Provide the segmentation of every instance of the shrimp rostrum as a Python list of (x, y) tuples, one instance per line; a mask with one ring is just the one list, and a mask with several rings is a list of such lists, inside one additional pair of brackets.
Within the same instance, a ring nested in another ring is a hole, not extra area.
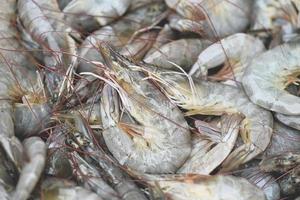
[(174, 172), (182, 165), (189, 155), (191, 151), (191, 141), (189, 128), (182, 113), (176, 105), (169, 101), (152, 82), (148, 80), (139, 72), (131, 70), (128, 66), (135, 65), (112, 50), (107, 46), (103, 44), (100, 48), (103, 55), (115, 77), (111, 80), (116, 84), (113, 84), (117, 90), (113, 90), (112, 87), (106, 86), (103, 90), (101, 105), (101, 114), (104, 131), (103, 136), (109, 149), (116, 159), (122, 164), (141, 172), (154, 173), (169, 173)]

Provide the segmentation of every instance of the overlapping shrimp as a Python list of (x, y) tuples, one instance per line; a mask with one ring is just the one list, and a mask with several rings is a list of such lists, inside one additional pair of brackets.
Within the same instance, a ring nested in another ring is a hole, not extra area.
[(290, 84), (297, 84), (299, 81), (300, 69), (299, 64), (300, 58), (299, 54), (300, 50), (300, 42), (294, 43), (286, 43), (269, 50), (254, 58), (246, 69), (242, 79), (242, 84), (247, 95), (251, 100), (254, 103), (269, 110), (288, 115), (300, 115), (300, 97), (294, 96), (284, 89)]
[(124, 0), (120, 1), (116, 0), (104, 0), (100, 1), (96, 0), (73, 0), (62, 10), (66, 13), (75, 15), (78, 14), (82, 14), (92, 16), (94, 16), (100, 25), (102, 26), (106, 25), (124, 14), (130, 5), (130, 0)]
[(221, 135), (216, 142), (209, 139), (205, 139), (202, 137), (197, 135), (193, 135), (192, 144), (193, 144), (192, 148), (192, 152), (189, 158), (177, 172), (178, 173), (195, 173), (199, 174), (208, 175), (218, 166), (222, 163), (232, 150), (235, 144), (236, 140), (238, 136), (239, 129), (239, 125), (243, 118), (237, 114), (232, 115), (225, 115), (221, 117)]
[(70, 56), (76, 54), (76, 46), (74, 40), (69, 35), (70, 29), (62, 22), (63, 18), (63, 14), (60, 11), (57, 2), (54, 0), (49, 1), (45, 0), (36, 1), (32, 0), (18, 0), (19, 25), (24, 28), (32, 39), (42, 47), (44, 56), (43, 61), (45, 65), (46, 84), (48, 91), (53, 99), (54, 101), (59, 94), (64, 80), (64, 75), (68, 72), (70, 75), (76, 65), (76, 56)]
[(184, 27), (185, 31), (199, 32), (203, 32), (207, 35), (211, 37), (222, 37), (245, 30), (248, 25), (250, 21), (249, 17), (252, 7), (252, 0), (226, 0), (228, 1), (220, 0), (205, 0), (201, 1), (189, 0), (164, 0), (170, 8), (175, 9), (177, 13), (184, 17), (186, 22)]
[(276, 113), (275, 116), (279, 121), (286, 125), (295, 129), (300, 130), (300, 115), (295, 116), (280, 114), (281, 113)]
[(13, 200), (27, 200), (38, 181), (42, 172), (43, 172), (46, 160), (46, 144), (38, 137), (31, 137), (26, 139), (25, 139), (23, 143), (24, 145), (24, 149), (28, 157), (28, 161), (25, 161), (24, 165), (20, 174), (19, 180), (15, 190), (11, 198)]
[[(115, 46), (119, 50), (121, 50), (128, 55), (128, 50), (126, 44), (131, 45), (129, 41), (135, 32), (146, 27), (151, 25), (162, 14), (166, 7), (164, 4), (156, 3), (151, 3), (137, 9), (129, 13), (119, 20), (107, 26), (105, 26), (88, 36), (81, 45), (79, 54), (81, 58), (79, 65), (79, 72), (88, 71), (93, 71), (96, 67), (88, 61), (94, 61), (103, 62), (103, 58), (97, 49), (97, 42), (105, 41)], [(148, 33), (146, 32), (144, 36), (135, 39), (144, 47), (143, 49), (137, 48), (139, 49), (130, 50), (130, 55), (140, 54), (139, 51), (143, 52), (142, 55), (143, 56), (151, 46), (154, 40), (151, 37), (156, 33)], [(147, 36), (151, 36), (150, 38)]]
[(166, 71), (158, 70), (151, 66), (144, 66), (144, 68), (139, 68), (149, 74), (149, 78), (157, 82), (168, 97), (175, 103), (187, 111), (185, 114), (188, 115), (200, 114), (207, 115), (221, 115), (225, 113), (241, 113), (246, 117), (242, 122), (240, 134), (245, 144), (242, 145), (233, 151), (227, 158), (223, 164), (223, 170), (229, 170), (238, 166), (239, 164), (247, 162), (265, 150), (271, 140), (273, 123), (273, 118), (270, 112), (252, 103), (241, 89), (231, 86), (215, 82), (205, 81), (200, 81), (192, 80), (191, 77), (183, 72), (173, 71)]
[(232, 79), (234, 81), (241, 82), (242, 76), (248, 63), (257, 55), (265, 50), (264, 44), (258, 39), (250, 35), (242, 33), (236, 33), (225, 38), (213, 44), (200, 53), (197, 61), (193, 66), (188, 74), (196, 78), (203, 78), (205, 79), (208, 74), (208, 70), (212, 68), (216, 67), (224, 63), (226, 63), (222, 70), (222, 75), (221, 77), (216, 74), (216, 78), (217, 77), (224, 80)]
[(180, 39), (165, 44), (151, 54), (149, 56), (149, 54), (144, 58), (144, 62), (158, 66), (162, 68), (168, 69), (172, 69), (176, 68), (170, 61), (182, 67), (184, 70), (189, 71), (191, 67), (196, 61), (198, 56), (211, 42), (207, 41), (208, 40), (192, 39)]
[(214, 176), (204, 176), (168, 175), (165, 176), (161, 175), (146, 175), (144, 178), (146, 182), (154, 186), (157, 185), (162, 191), (165, 195), (165, 198), (169, 198), (175, 200), (208, 200), (206, 199), (215, 200), (253, 200), (251, 199), (260, 200), (264, 200), (265, 196), (262, 190), (248, 182), (246, 179), (238, 177), (218, 175)]
[[(101, 112), (103, 128), (103, 136), (109, 149), (114, 156), (120, 163), (138, 171), (152, 173), (167, 173), (174, 172), (180, 167), (190, 154), (191, 148), (190, 132), (187, 124), (181, 111), (165, 97), (153, 83), (143, 78), (145, 78), (140, 72), (136, 72), (130, 69), (129, 65), (135, 65), (121, 56), (106, 45), (102, 43), (100, 49), (115, 77), (112, 81), (116, 83), (118, 89), (118, 93), (107, 85), (103, 90), (101, 102)], [(122, 114), (121, 111), (121, 104), (126, 111)], [(122, 116), (129, 118), (126, 122)]]

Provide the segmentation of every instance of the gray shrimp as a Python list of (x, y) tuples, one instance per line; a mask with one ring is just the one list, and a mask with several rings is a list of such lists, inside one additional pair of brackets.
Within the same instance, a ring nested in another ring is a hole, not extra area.
[(275, 116), (280, 122), (290, 127), (295, 129), (300, 130), (300, 114), (299, 116), (283, 115), (285, 114), (276, 113)]
[(240, 88), (230, 86), (215, 82), (205, 81), (200, 81), (192, 80), (190, 76), (182, 72), (172, 71), (162, 71), (150, 66), (145, 66), (141, 70), (148, 74), (149, 78), (157, 82), (164, 92), (173, 102), (187, 111), (184, 115), (193, 115), (197, 114), (208, 115), (221, 115), (225, 113), (241, 113), (246, 117), (242, 122), (240, 133), (244, 143), (232, 152), (223, 164), (223, 170), (229, 170), (234, 168), (241, 164), (246, 162), (252, 159), (264, 151), (267, 147), (271, 140), (273, 124), (273, 118), (270, 112), (252, 103)]
[(32, 137), (25, 139), (23, 142), (25, 152), (28, 157), (28, 161), (25, 161), (15, 190), (12, 195), (12, 200), (27, 200), (40, 178), (42, 172), (43, 172), (46, 160), (46, 144), (38, 137)]
[(300, 97), (294, 96), (284, 89), (291, 83), (297, 84), (299, 81), (298, 77), (300, 73), (299, 60), (300, 62), (300, 45), (299, 41), (294, 43), (286, 43), (276, 47), (261, 54), (253, 59), (246, 69), (242, 79), (242, 85), (247, 95), (253, 103), (272, 111), (288, 115), (300, 115)]
[(155, 65), (159, 67), (168, 69), (172, 69), (176, 68), (173, 63), (177, 64), (179, 66), (184, 69), (184, 70), (189, 71), (192, 66), (197, 60), (198, 55), (211, 43), (210, 41), (197, 39), (180, 39), (165, 44), (151, 54), (149, 56), (149, 54), (144, 58), (144, 62), (148, 63), (149, 64)]
[[(103, 136), (110, 151), (120, 163), (138, 171), (153, 173), (167, 173), (174, 172), (180, 167), (190, 154), (191, 148), (190, 131), (182, 113), (177, 106), (170, 102), (164, 95), (151, 81), (144, 79), (145, 77), (139, 72), (130, 69), (130, 67), (135, 65), (103, 43), (100, 47), (101, 51), (108, 62), (107, 63), (115, 77), (116, 87), (118, 92), (108, 86), (103, 89), (101, 103), (101, 114), (104, 131)], [(130, 121), (124, 121), (121, 117), (122, 115), (134, 119)], [(125, 112), (121, 114), (121, 101)]]

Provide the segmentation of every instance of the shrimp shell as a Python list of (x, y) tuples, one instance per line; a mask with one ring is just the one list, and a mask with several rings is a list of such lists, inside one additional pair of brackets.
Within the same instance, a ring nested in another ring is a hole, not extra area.
[(294, 116), (286, 115), (278, 113), (276, 113), (275, 116), (279, 121), (288, 126), (295, 129), (300, 130), (300, 116)]
[(273, 49), (267, 51), (254, 58), (247, 68), (242, 79), (242, 83), (246, 93), (252, 102), (269, 110), (288, 115), (300, 115), (300, 98), (291, 94), (284, 90), (289, 83), (292, 82), (297, 81), (297, 77), (300, 73), (299, 60), (300, 62), (300, 45), (297, 41), (296, 43), (288, 43), (278, 46)]

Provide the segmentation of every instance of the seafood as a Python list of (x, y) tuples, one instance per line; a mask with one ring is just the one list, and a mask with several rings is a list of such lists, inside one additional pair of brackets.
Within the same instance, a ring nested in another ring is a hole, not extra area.
[(208, 70), (212, 68), (216, 67), (224, 63), (226, 63), (224, 67), (227, 72), (225, 75), (225, 80), (231, 78), (240, 83), (244, 72), (246, 67), (251, 60), (259, 54), (265, 51), (264, 44), (258, 39), (250, 35), (242, 33), (236, 33), (225, 38), (213, 44), (200, 53), (197, 61), (193, 66), (189, 73), (192, 77), (198, 78), (200, 77), (205, 79), (208, 74)]
[(215, 82), (205, 81), (201, 81), (192, 80), (191, 77), (182, 72), (162, 70), (158, 70), (154, 67), (148, 66), (144, 66), (140, 70), (148, 73), (148, 77), (158, 83), (164, 92), (173, 102), (187, 111), (184, 115), (193, 115), (197, 114), (208, 115), (221, 115), (225, 113), (242, 113), (246, 118), (242, 121), (240, 134), (245, 144), (242, 145), (233, 151), (227, 158), (223, 164), (223, 170), (229, 170), (235, 167), (250, 160), (265, 150), (270, 142), (272, 134), (273, 118), (270, 112), (252, 103), (244, 93), (243, 91), (235, 87)]
[(300, 52), (300, 46), (298, 42), (294, 43), (286, 43), (265, 52), (254, 58), (246, 69), (242, 79), (242, 84), (247, 95), (254, 103), (267, 109), (280, 113), (290, 115), (300, 115), (300, 97), (295, 96), (284, 90), (289, 84), (299, 81), (297, 77), (300, 73), (299, 61), (300, 59), (298, 52)]
[[(90, 64), (90, 61), (94, 61), (103, 62), (103, 59), (97, 48), (98, 45), (102, 40), (111, 44), (119, 50), (123, 49), (123, 52), (128, 53), (126, 45), (130, 45), (129, 41), (135, 32), (139, 30), (149, 26), (156, 21), (165, 9), (165, 5), (160, 3), (152, 3), (145, 6), (141, 7), (126, 15), (121, 19), (107, 26), (105, 26), (88, 36), (81, 45), (79, 55), (81, 59), (80, 60), (78, 72), (91, 71), (98, 71), (94, 64)], [(139, 48), (136, 52), (129, 51), (132, 55), (138, 54)], [(146, 38), (146, 43), (152, 44), (153, 39), (148, 40), (148, 42)], [(144, 49), (142, 54), (146, 53)], [(148, 44), (144, 46), (149, 46)]]
[(148, 180), (146, 181), (153, 185), (157, 184), (165, 195), (167, 197), (174, 200), (205, 200), (209, 199), (214, 200), (244, 200), (249, 199), (264, 200), (265, 196), (262, 190), (251, 184), (246, 179), (232, 176), (225, 176), (219, 175), (208, 177), (210, 176), (196, 176), (192, 177), (186, 176), (177, 176), (177, 180), (171, 177), (172, 175), (164, 177), (158, 176), (147, 176)]
[(295, 168), (289, 173), (280, 180), (279, 181), (279, 185), (280, 183), (281, 190), (284, 195), (288, 195), (299, 194), (300, 190), (300, 170), (299, 166)]
[(72, 182), (65, 180), (51, 178), (47, 178), (42, 184), (42, 189), (41, 193), (45, 200), (53, 200), (51, 199), (60, 200), (76, 200), (80, 199), (91, 200), (104, 200), (96, 194), (82, 187), (78, 186), (77, 186)]
[[(221, 120), (221, 135), (218, 142), (217, 141), (215, 145), (213, 141), (205, 142), (204, 139), (196, 135), (195, 135), (193, 139), (193, 143), (192, 152), (189, 158), (177, 172), (178, 173), (194, 173), (207, 175), (211, 172), (218, 166), (222, 163), (229, 154), (233, 148), (236, 140), (238, 136), (239, 128), (239, 124), (242, 120), (242, 117), (237, 114), (233, 114), (228, 116), (224, 115)], [(203, 143), (205, 145), (203, 148)], [(214, 144), (215, 146), (211, 148)], [(207, 149), (206, 151), (203, 149)]]
[(279, 121), (286, 125), (295, 129), (300, 130), (300, 116), (294, 116), (286, 115), (278, 113), (276, 113), (275, 116)]
[(109, 23), (123, 15), (126, 11), (130, 5), (130, 0), (124, 0), (120, 1), (116, 0), (100, 0), (102, 1), (96, 0), (73, 0), (64, 8), (63, 12), (65, 13), (72, 14), (81, 14), (88, 15), (96, 17), (95, 18), (101, 26), (107, 25)]
[(46, 144), (38, 137), (32, 137), (25, 139), (23, 142), (24, 145), (24, 149), (29, 160), (25, 162), (21, 172), (20, 175), (16, 188), (13, 194), (11, 199), (14, 200), (25, 200), (27, 199), (37, 183), (44, 168), (46, 160)]
[(276, 155), (290, 151), (300, 151), (299, 140), (300, 142), (300, 131), (290, 128), (278, 122), (274, 122), (273, 134), (272, 139), (270, 144), (263, 154), (265, 158), (266, 157), (270, 157), (271, 156)]
[[(166, 173), (175, 172), (184, 162), (190, 153), (191, 149), (190, 132), (187, 124), (180, 110), (165, 97), (155, 86), (152, 82), (145, 80), (143, 75), (130, 69), (129, 65), (134, 65), (130, 61), (121, 56), (106, 45), (102, 44), (100, 48), (107, 61), (108, 60), (107, 64), (114, 73), (116, 77), (114, 81), (118, 84), (118, 92), (108, 86), (104, 87), (101, 102), (101, 114), (103, 126), (103, 136), (110, 151), (121, 164), (142, 172), (155, 173)], [(122, 121), (120, 109), (121, 104), (118, 94), (119, 94), (122, 101), (122, 105), (126, 111), (123, 115), (136, 119), (128, 122)], [(139, 103), (139, 106), (134, 105)]]
[[(141, 192), (135, 184), (128, 176), (125, 171), (124, 171), (116, 164), (114, 160), (109, 157), (99, 145), (94, 144), (94, 142), (90, 142), (83, 146), (81, 145), (90, 155), (94, 162), (98, 164), (101, 170), (99, 170), (100, 174), (101, 172), (104, 174), (101, 174), (118, 193), (118, 197), (125, 200), (146, 200), (146, 197)], [(89, 141), (93, 141), (91, 129), (88, 128), (83, 118), (79, 115), (75, 115), (75, 124), (77, 128), (82, 134), (81, 136), (85, 138)]]
[(190, 31), (195, 32), (204, 31), (206, 35), (213, 38), (218, 37), (222, 37), (245, 30), (248, 25), (250, 21), (249, 17), (252, 7), (252, 0), (232, 0), (228, 1), (218, 0), (205, 0), (201, 1), (189, 0), (165, 0), (166, 4), (171, 8), (175, 10), (179, 14), (189, 21), (190, 26), (186, 26), (187, 30), (185, 31)]
[[(172, 42), (165, 44), (158, 49), (154, 52), (152, 54), (148, 55), (144, 58), (144, 62), (161, 67), (161, 68), (172, 69), (176, 68), (170, 61), (178, 65), (184, 69), (184, 70), (189, 71), (191, 66), (196, 62), (197, 58), (197, 57), (201, 52), (204, 49), (210, 44), (210, 42), (205, 40), (195, 39), (179, 39), (181, 40), (176, 40)], [(177, 50), (180, 48), (180, 51)]]
[(76, 64), (77, 58), (69, 55), (76, 55), (76, 46), (74, 40), (69, 35), (70, 30), (65, 25), (62, 21), (63, 16), (59, 9), (56, 1), (54, 0), (49, 1), (45, 0), (36, 1), (32, 0), (19, 0), (18, 5), (19, 21), (31, 37), (35, 41), (41, 45), (43, 50), (45, 68), (46, 84), (48, 91), (53, 99), (56, 99), (61, 85), (64, 80), (63, 78), (66, 73), (68, 68), (73, 69)]
[[(8, 159), (12, 161), (17, 169), (20, 169), (22, 165), (22, 151), (23, 153), (22, 145), (19, 140), (14, 134), (13, 111), (13, 103), (18, 102), (23, 96), (26, 100), (26, 91), (32, 89), (36, 82), (36, 74), (33, 70), (30, 58), (24, 50), (18, 40), (16, 27), (12, 23), (15, 19), (16, 1), (12, 0), (2, 2), (0, 9), (0, 13), (2, 17), (0, 21), (0, 29), (1, 37), (0, 44), (1, 48), (0, 53), (0, 95), (1, 102), (0, 107), (0, 128), (1, 132), (0, 137), (0, 145), (4, 150), (8, 157)], [(28, 78), (24, 79), (24, 74)]]

